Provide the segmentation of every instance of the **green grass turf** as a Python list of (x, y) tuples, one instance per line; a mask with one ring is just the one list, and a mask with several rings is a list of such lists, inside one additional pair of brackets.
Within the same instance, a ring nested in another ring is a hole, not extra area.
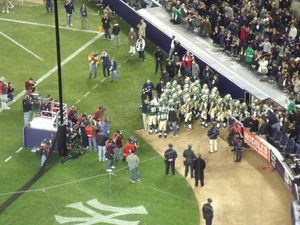
[[(97, 154), (93, 152), (88, 152), (83, 156), (75, 160), (70, 160), (63, 166), (59, 161), (59, 156), (54, 156), (57, 162), (52, 164), (49, 170), (25, 193), (20, 197), (0, 215), (0, 224), (58, 224), (54, 215), (66, 217), (81, 217), (88, 218), (88, 215), (78, 210), (65, 207), (69, 204), (80, 202), (87, 206), (86, 202), (95, 199), (104, 204), (119, 207), (133, 207), (144, 206), (148, 214), (144, 215), (129, 214), (116, 218), (128, 221), (140, 221), (139, 224), (199, 224), (199, 212), (197, 202), (191, 188), (184, 178), (178, 174), (173, 177), (164, 175), (164, 166), (163, 159), (146, 143), (136, 135), (140, 143), (138, 154), (141, 160), (140, 169), (142, 180), (139, 184), (130, 184), (128, 171), (126, 163), (116, 162), (116, 169), (113, 176), (107, 175), (105, 171), (106, 164), (97, 162)], [(154, 64), (153, 53), (156, 47), (147, 41), (146, 62), (142, 62), (137, 59), (137, 54), (133, 56), (128, 55), (129, 47), (127, 41), (128, 25), (116, 17), (122, 28), (121, 38), (122, 44), (119, 49), (111, 48), (112, 43), (100, 38), (79, 53), (62, 67), (64, 103), (77, 106), (80, 113), (86, 112), (90, 115), (100, 104), (107, 107), (106, 115), (112, 119), (111, 132), (120, 129), (125, 130), (125, 139), (134, 134), (135, 130), (142, 129), (142, 125), (140, 107), (140, 89), (143, 83), (149, 78), (156, 84), (159, 76), (154, 75)], [(54, 18), (47, 14), (43, 4), (24, 3), (23, 7), (16, 4), (15, 9), (9, 14), (0, 14), (0, 25), (1, 29), (0, 38), (1, 47), (0, 64), (0, 74), (15, 85), (17, 94), (23, 91), (25, 80), (32, 76), (36, 81), (56, 66), (56, 55), (55, 30), (47, 25), (54, 25)], [(0, 113), (1, 128), (0, 133), (1, 140), (0, 155), (0, 178), (1, 184), (0, 203), (5, 202), (11, 195), (36, 174), (40, 167), (40, 159), (27, 148), (16, 152), (23, 144), (22, 128), (23, 124), (23, 116), (21, 104), (21, 98), (11, 105), (11, 110)], [(97, 29), (100, 24), (100, 16), (95, 13), (98, 9), (89, 6), (89, 30), (95, 33), (68, 29), (64, 28), (65, 22), (65, 15), (62, 5), (59, 3), (59, 22), (62, 27), (60, 31), (61, 57), (62, 62), (96, 36)], [(120, 67), (118, 71), (120, 78), (120, 83), (112, 83), (108, 80), (101, 82), (102, 76), (102, 69), (100, 65), (97, 79), (87, 79), (89, 69), (87, 56), (90, 51), (100, 51), (104, 48), (110, 55), (115, 57)], [(36, 87), (43, 97), (50, 94), (58, 99), (57, 70)], [(80, 28), (79, 11), (80, 1), (74, 5), (76, 12), (73, 18), (73, 28)], [(39, 59), (16, 44), (16, 42), (30, 51), (43, 60)], [(106, 216), (111, 212), (97, 211)], [(19, 21), (30, 22), (35, 24), (23, 24)], [(17, 22), (3, 20), (5, 19), (16, 20)], [(10, 161), (4, 161), (11, 156)], [(84, 97), (87, 92), (91, 93)], [(79, 103), (75, 104), (80, 99)]]

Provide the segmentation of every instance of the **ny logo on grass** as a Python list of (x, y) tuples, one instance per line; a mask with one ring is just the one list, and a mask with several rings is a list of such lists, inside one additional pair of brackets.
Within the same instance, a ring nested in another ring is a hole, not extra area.
[(128, 221), (115, 218), (117, 217), (132, 214), (149, 214), (143, 206), (133, 207), (116, 207), (105, 205), (101, 203), (96, 199), (91, 199), (93, 200), (87, 201), (87, 205), (99, 210), (106, 211), (111, 213), (107, 215), (103, 215), (100, 213), (88, 207), (84, 206), (81, 202), (70, 204), (65, 207), (67, 207), (76, 209), (86, 213), (91, 216), (87, 217), (66, 217), (55, 215), (56, 220), (60, 224), (72, 223), (73, 224), (77, 223), (83, 225), (88, 225), (104, 223), (106, 224), (125, 225), (135, 225), (139, 224), (139, 221)]

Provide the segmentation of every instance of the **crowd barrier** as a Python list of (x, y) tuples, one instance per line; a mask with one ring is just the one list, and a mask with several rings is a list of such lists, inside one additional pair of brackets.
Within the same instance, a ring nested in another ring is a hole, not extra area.
[[(245, 129), (244, 130), (244, 142), (253, 150), (273, 166), (276, 171), (293, 195), (295, 199), (291, 204), (291, 219), (293, 224), (300, 224), (299, 215), (300, 215), (298, 210), (300, 201), (299, 202), (298, 180), (285, 162), (284, 158), (278, 150), (267, 141)], [(123, 19), (129, 24), (136, 29), (138, 24), (143, 17), (139, 12), (134, 10), (121, 0), (104, 0), (104, 3), (110, 6), (112, 10), (116, 12), (117, 15)], [(146, 21), (147, 25), (147, 37), (162, 49), (167, 52), (169, 51), (172, 34), (168, 34), (157, 27), (150, 21)], [(218, 73), (222, 84), (220, 91), (224, 93), (230, 93), (234, 99), (244, 99), (246, 95), (245, 90), (233, 82), (221, 73)], [(201, 59), (201, 56), (196, 53), (194, 55), (198, 64), (203, 67), (207, 64)], [(192, 51), (192, 49), (187, 49)]]

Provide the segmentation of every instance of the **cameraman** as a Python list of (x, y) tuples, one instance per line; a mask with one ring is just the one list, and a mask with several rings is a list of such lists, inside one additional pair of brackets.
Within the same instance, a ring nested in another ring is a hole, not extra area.
[(27, 126), (29, 124), (30, 116), (31, 116), (30, 113), (31, 112), (33, 103), (32, 104), (31, 99), (29, 95), (25, 95), (22, 101), (24, 116), (24, 126)]

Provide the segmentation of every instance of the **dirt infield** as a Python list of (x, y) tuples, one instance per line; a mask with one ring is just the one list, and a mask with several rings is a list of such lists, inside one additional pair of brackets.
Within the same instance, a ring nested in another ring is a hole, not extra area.
[[(243, 150), (243, 160), (239, 163), (234, 163), (231, 148), (227, 143), (226, 138), (229, 132), (225, 129), (220, 130), (220, 137), (218, 141), (218, 152), (214, 153), (208, 153), (209, 145), (209, 141), (207, 135), (208, 128), (202, 128), (198, 123), (193, 129), (188, 131), (182, 126), (179, 132), (179, 137), (174, 137), (171, 133), (166, 139), (160, 138), (154, 134), (150, 135), (144, 130), (135, 131), (141, 137), (150, 145), (162, 156), (169, 143), (172, 143), (179, 156), (176, 162), (176, 170), (184, 177), (184, 172), (183, 159), (182, 155), (188, 144), (192, 144), (194, 152), (202, 154), (202, 158), (206, 161), (207, 167), (205, 171), (205, 187), (194, 187), (194, 179), (186, 178), (192, 187), (199, 204), (199, 211), (209, 197), (213, 199), (213, 205), (215, 213), (213, 224), (248, 225), (285, 225), (291, 223), (290, 212), (290, 206), (293, 196), (281, 180), (277, 173), (270, 170), (263, 172), (262, 168), (269, 168), (270, 164), (259, 156), (256, 152), (246, 149)], [(199, 221), (203, 221), (202, 217)]]

